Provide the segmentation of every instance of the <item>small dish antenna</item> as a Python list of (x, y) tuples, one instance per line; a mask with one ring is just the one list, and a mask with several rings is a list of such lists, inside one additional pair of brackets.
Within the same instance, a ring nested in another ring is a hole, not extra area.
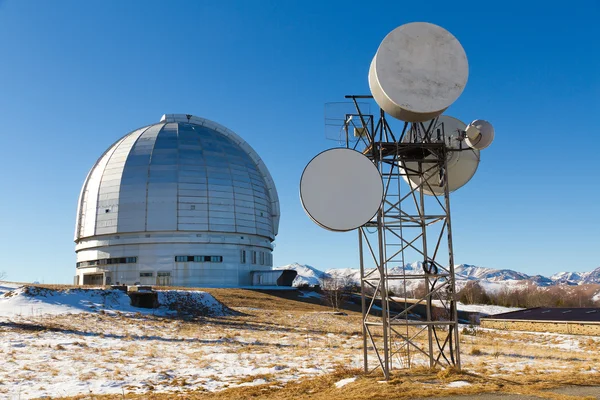
[(472, 122), (467, 126), (465, 130), (466, 136), (465, 141), (468, 146), (475, 149), (481, 150), (487, 148), (492, 142), (494, 138), (495, 132), (493, 126), (487, 121), (478, 119)]
[(465, 87), (468, 77), (468, 62), (464, 49), (456, 38), (444, 28), (430, 23), (415, 22), (402, 25), (389, 33), (382, 41), (371, 63), (369, 74), (369, 84), (372, 95), (380, 107), (391, 116), (407, 122), (422, 122), (430, 120), (442, 114), (461, 94)]
[(328, 230), (341, 232), (353, 230), (372, 220), (382, 203), (384, 190), (382, 177), (374, 163), (361, 153), (351, 149), (343, 148), (336, 148), (322, 152), (312, 159), (304, 169), (300, 182), (300, 197), (303, 208), (312, 220), (320, 226)]
[[(480, 154), (478, 149), (460, 147), (466, 127), (465, 123), (453, 117), (442, 115), (438, 119), (434, 129), (443, 131), (447, 148), (447, 157), (446, 161), (447, 167), (448, 191), (452, 192), (465, 185), (474, 175), (478, 167), (480, 159)], [(421, 167), (424, 179), (428, 182), (419, 187), (422, 177), (418, 173), (419, 163), (415, 162), (405, 161), (401, 162), (401, 168), (404, 180), (413, 188), (418, 187), (424, 194), (431, 195), (444, 195), (444, 183), (441, 175), (439, 166), (435, 165), (433, 160), (437, 160), (436, 156), (432, 156), (425, 157), (425, 160), (430, 159), (431, 163), (424, 162)], [(404, 141), (410, 140), (410, 135), (406, 135)]]

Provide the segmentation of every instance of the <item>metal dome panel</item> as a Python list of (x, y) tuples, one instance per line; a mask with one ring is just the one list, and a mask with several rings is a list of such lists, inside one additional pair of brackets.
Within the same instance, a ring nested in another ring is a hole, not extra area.
[(226, 128), (211, 121), (186, 115), (171, 114), (163, 116), (160, 123), (133, 131), (112, 145), (96, 163), (88, 175), (80, 196), (75, 239), (108, 234), (136, 232), (171, 231), (203, 231), (253, 234), (275, 239), (279, 220), (279, 203), (273, 180), (261, 159), (245, 141)]

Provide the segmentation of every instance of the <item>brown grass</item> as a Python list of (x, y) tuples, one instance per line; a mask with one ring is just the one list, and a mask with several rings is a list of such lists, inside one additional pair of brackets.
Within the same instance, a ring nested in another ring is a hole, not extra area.
[[(217, 340), (224, 352), (238, 356), (241, 363), (259, 355), (270, 354), (305, 360), (305, 368), (321, 368), (327, 358), (341, 357), (347, 364), (362, 353), (361, 314), (351, 311), (345, 316), (331, 315), (329, 307), (299, 299), (296, 292), (271, 293), (237, 289), (204, 289), (227, 306), (239, 311), (239, 315), (217, 318), (203, 317), (188, 321), (143, 315), (116, 315), (83, 314), (34, 320), (40, 325), (39, 334), (76, 330), (97, 337), (120, 337), (122, 346), (108, 349), (79, 340), (66, 345), (54, 345), (68, 351), (55, 351), (51, 353), (53, 359), (76, 361), (75, 354), (81, 359), (84, 355), (98, 360), (96, 366), (107, 365), (106, 376), (116, 379), (134, 371), (123, 358), (135, 359), (146, 372), (158, 373), (174, 354), (157, 351), (153, 346), (139, 347), (135, 341), (158, 337), (181, 344), (182, 356), (188, 357), (190, 364), (199, 369), (210, 365), (211, 361), (204, 358), (206, 345), (195, 341)], [(582, 337), (579, 353), (547, 346), (562, 343), (559, 337), (542, 337), (538, 334), (478, 330), (477, 336), (462, 336), (461, 344), (464, 372), (418, 368), (408, 371), (395, 371), (390, 381), (381, 384), (381, 374), (364, 375), (361, 370), (340, 367), (332, 373), (302, 378), (284, 385), (277, 374), (240, 376), (228, 383), (230, 388), (214, 393), (201, 389), (191, 390), (190, 384), (195, 378), (173, 371), (145, 384), (148, 392), (139, 395), (126, 394), (125, 398), (140, 399), (302, 399), (405, 399), (443, 394), (505, 393), (538, 394), (542, 390), (565, 385), (600, 385), (600, 373), (590, 373), (591, 365), (600, 366), (599, 341)], [(282, 375), (298, 372), (293, 366), (266, 361), (260, 367), (281, 366)], [(334, 385), (339, 379), (357, 376), (356, 381), (338, 389)], [(172, 393), (153, 393), (152, 389), (159, 384), (169, 385)], [(446, 384), (456, 380), (469, 381), (471, 386), (448, 388)], [(233, 387), (264, 378), (268, 383), (258, 386)], [(97, 376), (82, 373), (81, 380), (105, 379), (100, 371)], [(111, 396), (93, 395), (98, 399), (121, 399), (122, 394)], [(556, 365), (566, 372), (552, 373), (544, 371)], [(507, 370), (512, 364), (524, 360), (528, 362), (513, 370)], [(545, 398), (558, 398), (556, 394), (544, 393)], [(78, 399), (90, 398), (90, 394), (72, 397)], [(489, 377), (496, 372), (502, 376)]]
[[(364, 375), (361, 370), (356, 370), (340, 368), (333, 373), (298, 382), (288, 383), (282, 387), (268, 383), (263, 385), (233, 388), (214, 393), (203, 391), (189, 391), (178, 394), (177, 398), (188, 399), (215, 399), (224, 400), (239, 399), (328, 400), (336, 399), (359, 400), (410, 399), (425, 397), (436, 397), (440, 395), (440, 385), (431, 382), (447, 383), (457, 380), (468, 381), (472, 385), (464, 387), (443, 389), (443, 395), (463, 395), (489, 393), (497, 393), (521, 395), (530, 395), (550, 399), (570, 399), (581, 398), (559, 395), (547, 390), (566, 385), (585, 386), (600, 384), (600, 376), (564, 374), (553, 374), (543, 377), (527, 375), (510, 379), (488, 378), (475, 374), (468, 373), (431, 371), (427, 369), (417, 369), (410, 372), (400, 372), (393, 375), (391, 380), (386, 383), (381, 383), (382, 376), (372, 375)], [(173, 393), (146, 393), (140, 395), (128, 394), (124, 397), (131, 399), (165, 400), (173, 398)], [(348, 377), (358, 377), (356, 381), (338, 389), (333, 383)], [(93, 396), (97, 399), (121, 399), (121, 395), (107, 395), (105, 396)], [(261, 377), (257, 376), (244, 380), (250, 382)], [(86, 396), (76, 396), (69, 399), (84, 399)]]

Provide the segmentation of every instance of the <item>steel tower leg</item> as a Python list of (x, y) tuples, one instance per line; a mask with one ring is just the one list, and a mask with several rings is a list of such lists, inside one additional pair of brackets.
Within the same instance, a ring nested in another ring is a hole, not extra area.
[[(434, 124), (405, 124), (402, 134), (393, 135), (382, 111), (375, 125), (373, 115), (363, 115), (356, 99), (370, 96), (350, 96), (356, 105), (359, 128), (366, 128), (368, 134), (351, 144), (347, 135), (347, 146), (361, 151), (377, 165), (384, 180), (385, 194), (383, 203), (375, 219), (358, 229), (359, 249), (363, 344), (363, 367), (367, 373), (381, 368), (385, 379), (389, 379), (398, 359), (401, 367), (419, 366), (460, 368), (460, 348), (455, 293), (454, 261), (448, 183), (445, 177), (441, 177), (444, 188), (443, 196), (425, 196), (423, 191), (428, 189), (428, 174), (435, 165), (445, 171), (447, 149), (445, 143), (431, 139)], [(423, 271), (402, 272), (405, 252), (418, 255), (423, 261)], [(416, 282), (424, 282), (424, 292), (412, 297), (408, 290), (389, 295), (390, 290), (399, 291), (401, 287), (414, 288)], [(407, 129), (419, 139), (412, 142), (404, 140)], [(369, 354), (374, 353), (377, 365), (369, 365)], [(404, 181), (408, 176), (419, 185), (409, 185)], [(447, 254), (444, 249), (443, 241), (447, 241)], [(419, 168), (408, 168), (415, 163)], [(415, 314), (421, 314), (421, 319), (416, 318)]]

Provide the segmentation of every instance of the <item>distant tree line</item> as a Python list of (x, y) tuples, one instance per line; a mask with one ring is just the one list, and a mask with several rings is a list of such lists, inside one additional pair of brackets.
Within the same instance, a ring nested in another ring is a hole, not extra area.
[(543, 307), (595, 307), (600, 306), (598, 302), (593, 300), (594, 294), (600, 291), (600, 285), (560, 286), (540, 287), (532, 285), (516, 288), (504, 287), (497, 291), (487, 291), (476, 281), (469, 281), (458, 293), (459, 301), (465, 304), (478, 304), (495, 305), (507, 307), (518, 307), (522, 308)]
[(342, 307), (343, 303), (348, 300), (351, 294), (358, 291), (360, 294), (360, 287), (348, 277), (326, 276), (320, 280), (320, 289), (324, 296), (324, 300), (326, 304), (336, 311), (339, 311)]
[[(457, 294), (458, 300), (464, 304), (496, 305), (507, 307), (529, 308), (538, 307), (600, 307), (600, 301), (593, 301), (594, 294), (600, 293), (600, 285), (593, 284), (573, 286), (561, 285), (545, 287), (539, 287), (533, 284), (515, 287), (505, 286), (498, 290), (487, 290), (477, 281), (469, 281)], [(324, 302), (335, 310), (339, 310), (344, 302), (348, 300), (352, 293), (360, 293), (360, 286), (349, 277), (326, 276), (320, 280), (320, 291), (324, 296)], [(406, 297), (421, 298), (426, 296), (426, 286), (422, 283), (406, 292)], [(390, 296), (405, 297), (404, 291), (399, 288), (387, 289)], [(367, 295), (374, 295), (376, 290), (365, 284), (365, 291)]]

